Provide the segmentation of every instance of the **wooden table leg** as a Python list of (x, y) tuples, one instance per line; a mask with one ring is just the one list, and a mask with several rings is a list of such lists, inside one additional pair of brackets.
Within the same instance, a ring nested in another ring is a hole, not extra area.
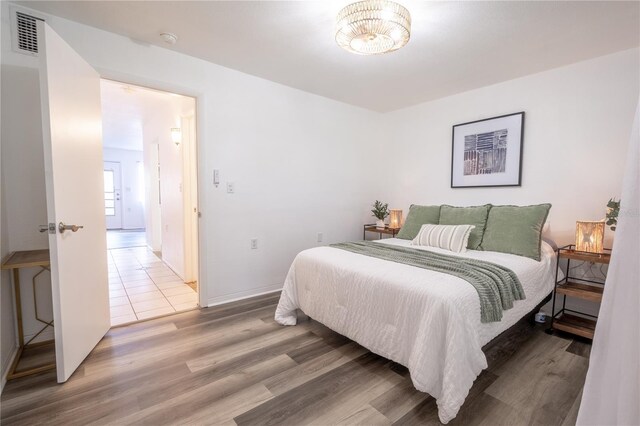
[(21, 349), (24, 345), (23, 320), (22, 317), (21, 296), (20, 287), (19, 268), (14, 268), (13, 271), (14, 287), (16, 307), (16, 312), (19, 342), (19, 346)]
[[(19, 344), (18, 351), (7, 374), (7, 378), (8, 380), (26, 376), (54, 369), (56, 368), (56, 364), (54, 363), (44, 365), (17, 372), (17, 368), (25, 347), (24, 340), (23, 320), (22, 313), (21, 298), (20, 283), (19, 268), (13, 268), (13, 275), (16, 309), (16, 313)], [(49, 343), (52, 341), (42, 342), (43, 343)]]

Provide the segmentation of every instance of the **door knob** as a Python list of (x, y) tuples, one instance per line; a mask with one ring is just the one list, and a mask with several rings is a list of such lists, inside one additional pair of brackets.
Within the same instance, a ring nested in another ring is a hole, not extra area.
[(58, 226), (58, 229), (60, 233), (64, 233), (65, 231), (70, 230), (73, 232), (77, 232), (80, 229), (84, 228), (84, 226), (74, 225), (67, 225), (63, 223), (65, 222), (60, 222)]

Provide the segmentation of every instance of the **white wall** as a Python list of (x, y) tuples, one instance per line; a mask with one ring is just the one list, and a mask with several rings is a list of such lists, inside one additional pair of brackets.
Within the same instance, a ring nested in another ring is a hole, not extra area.
[[(180, 277), (184, 280), (184, 256), (185, 244), (184, 225), (183, 168), (182, 145), (177, 146), (172, 141), (167, 126), (159, 126), (159, 130), (164, 130), (164, 137), (160, 137), (160, 180), (162, 239), (162, 260)], [(165, 123), (175, 127), (175, 120), (171, 111), (167, 111), (167, 115), (157, 117), (158, 123)]]
[(143, 152), (139, 151), (111, 148), (103, 148), (104, 161), (111, 161), (120, 163), (122, 179), (121, 186), (122, 218), (122, 229), (145, 229), (144, 189), (144, 185), (142, 185), (138, 176), (138, 164), (143, 164)]
[[(38, 232), (38, 226), (47, 223), (44, 171), (39, 94), (39, 80), (37, 70), (4, 63), (4, 57), (1, 69), (1, 138), (2, 220), (1, 243), (3, 256), (11, 251), (43, 249), (49, 248), (47, 234)], [(1, 358), (4, 377), (7, 359), (11, 354), (11, 328), (14, 327), (13, 296), (8, 273), (2, 272), (2, 337)], [(20, 275), (24, 333), (27, 340), (43, 327), (41, 323), (36, 321), (32, 300), (33, 296), (31, 279), (41, 268), (23, 268)], [(52, 319), (50, 275), (46, 272), (38, 278), (36, 290), (39, 303), (40, 317), (47, 319)], [(49, 327), (36, 341), (46, 340), (53, 338), (53, 330)], [(5, 19), (4, 10), (1, 19)]]
[[(145, 118), (142, 129), (144, 149), (149, 152), (146, 165), (150, 179), (147, 188), (147, 197), (150, 209), (147, 215), (148, 228), (147, 233), (148, 245), (155, 250), (161, 250), (163, 261), (169, 265), (178, 276), (185, 279), (185, 250), (183, 160), (184, 143), (177, 146), (172, 140), (170, 130), (174, 127), (181, 127), (181, 117), (184, 113), (195, 114), (195, 99), (171, 94), (158, 95), (154, 106), (148, 105), (143, 113)], [(160, 206), (157, 202), (158, 198), (157, 171), (156, 164), (160, 163)], [(159, 161), (152, 157), (159, 145)]]
[[(4, 387), (7, 373), (17, 349), (16, 323), (13, 321), (14, 315), (14, 302), (13, 287), (9, 270), (2, 270), (0, 273), (0, 309), (2, 320), (0, 326), (0, 393)], [(9, 248), (8, 239), (6, 233), (7, 227), (6, 202), (5, 198), (6, 192), (4, 188), (6, 180), (1, 178), (0, 183), (0, 259), (4, 259), (9, 253)], [(1, 161), (0, 163), (0, 177), (2, 174)], [(2, 156), (2, 150), (0, 146), (0, 159)], [(1, 105), (3, 110), (5, 105)]]
[[(392, 206), (407, 210), (411, 203), (469, 205), (489, 203), (526, 205), (549, 202), (553, 205), (549, 218), (553, 237), (560, 245), (574, 242), (576, 220), (598, 220), (604, 218), (607, 200), (620, 194), (624, 162), (639, 89), (639, 50), (633, 49), (467, 92), (386, 114), (389, 149), (393, 151), (395, 160), (390, 167), (394, 176), (385, 193)], [(452, 125), (525, 110), (522, 187), (484, 188), (450, 188)]]

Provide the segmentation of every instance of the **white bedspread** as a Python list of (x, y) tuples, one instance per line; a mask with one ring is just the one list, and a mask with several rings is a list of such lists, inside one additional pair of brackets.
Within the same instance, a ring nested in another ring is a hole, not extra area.
[[(296, 309), (300, 309), (315, 320), (359, 343), (373, 352), (403, 365), (409, 369), (414, 386), (436, 398), (441, 422), (445, 424), (456, 416), (477, 376), (487, 366), (486, 357), (480, 348), (514, 324), (537, 305), (554, 288), (555, 256), (552, 248), (543, 241), (541, 262), (524, 257), (495, 252), (469, 251), (455, 255), (493, 262), (506, 266), (517, 274), (524, 288), (526, 300), (516, 301), (513, 308), (504, 312), (503, 321), (481, 324), (479, 296), (473, 286), (462, 279), (449, 275), (328, 247), (320, 247), (306, 250), (298, 254), (289, 270), (274, 319), (282, 325), (296, 325)], [(379, 243), (409, 246), (411, 241), (387, 238)], [(428, 248), (435, 252), (453, 254), (445, 250)]]

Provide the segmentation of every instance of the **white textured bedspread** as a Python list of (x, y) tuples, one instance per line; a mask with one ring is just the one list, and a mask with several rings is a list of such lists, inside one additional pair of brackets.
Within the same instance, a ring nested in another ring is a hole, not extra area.
[[(541, 262), (523, 257), (495, 252), (469, 251), (455, 255), (497, 263), (509, 268), (517, 274), (524, 288), (526, 299), (515, 303), (513, 308), (504, 312), (501, 322), (481, 323), (479, 298), (475, 289), (467, 282), (454, 276), (362, 255), (330, 247), (320, 247), (306, 250), (298, 254), (289, 270), (274, 319), (282, 325), (296, 325), (296, 308), (333, 330), (350, 338), (373, 352), (406, 366), (409, 370), (414, 386), (436, 398), (441, 422), (446, 423), (456, 416), (477, 376), (488, 365), (481, 349), (484, 345), (514, 324), (537, 305), (554, 288), (555, 256), (552, 248), (543, 241)], [(379, 243), (409, 246), (411, 241), (387, 238)], [(453, 254), (445, 250), (428, 248), (434, 252)]]

